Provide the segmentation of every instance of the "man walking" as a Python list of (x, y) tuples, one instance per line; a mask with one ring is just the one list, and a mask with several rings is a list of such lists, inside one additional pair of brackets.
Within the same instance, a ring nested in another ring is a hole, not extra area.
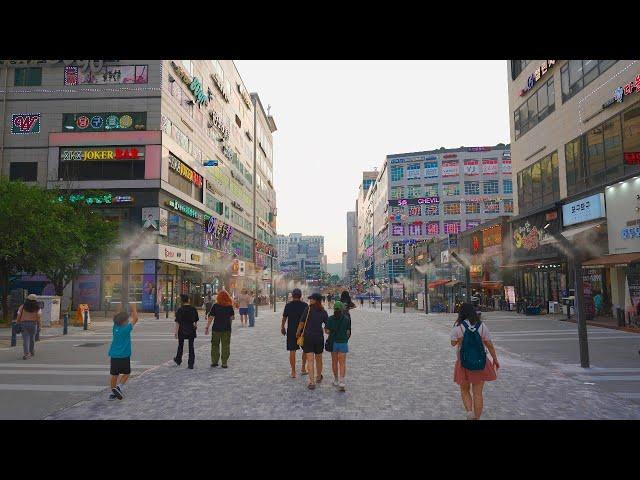
[(175, 317), (175, 336), (178, 340), (178, 347), (174, 362), (179, 366), (182, 361), (184, 343), (184, 339), (188, 340), (189, 351), (188, 358), (188, 369), (194, 369), (195, 353), (194, 343), (196, 336), (197, 323), (199, 319), (197, 310), (189, 302), (189, 296), (185, 294), (180, 295), (182, 305), (177, 311)]
[[(286, 304), (282, 317), (281, 328), (282, 335), (286, 337), (286, 347), (289, 352), (289, 360), (291, 369), (290, 378), (296, 378), (296, 351), (300, 348), (297, 343), (296, 333), (299, 322), (303, 321), (309, 307), (307, 303), (301, 300), (302, 294), (301, 289), (295, 288), (292, 292), (292, 301)], [(302, 365), (301, 374), (306, 376), (306, 359), (304, 353), (302, 356)], [(287, 322), (287, 327), (285, 330), (285, 322)]]

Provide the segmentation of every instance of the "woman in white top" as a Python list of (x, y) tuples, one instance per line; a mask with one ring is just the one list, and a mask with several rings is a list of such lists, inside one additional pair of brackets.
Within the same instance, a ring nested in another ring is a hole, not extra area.
[[(473, 305), (466, 303), (461, 306), (458, 318), (451, 332), (451, 345), (457, 348), (457, 358), (454, 371), (454, 382), (460, 386), (462, 400), (469, 420), (479, 420), (483, 407), (483, 386), (486, 381), (492, 381), (497, 378), (496, 370), (500, 367), (492, 340), (491, 334), (487, 326), (479, 320)], [(477, 331), (481, 338), (483, 344), (482, 348), (486, 347), (491, 355), (492, 361), (487, 357), (483, 370), (470, 370), (462, 366), (460, 358), (460, 349), (466, 329), (473, 333)]]
[(40, 327), (41, 317), (41, 310), (36, 295), (30, 293), (27, 297), (23, 305), (18, 308), (16, 323), (21, 327), (23, 342), (23, 361), (34, 356), (35, 337), (37, 331)]

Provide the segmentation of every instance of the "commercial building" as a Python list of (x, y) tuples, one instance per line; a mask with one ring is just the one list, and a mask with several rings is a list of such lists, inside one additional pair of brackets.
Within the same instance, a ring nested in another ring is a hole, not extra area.
[[(616, 307), (630, 309), (640, 301), (640, 288), (636, 286), (640, 245), (636, 240), (638, 177), (640, 169), (640, 62), (636, 60), (510, 60), (508, 64), (509, 101), (514, 182), (518, 188), (515, 203), (516, 216), (511, 223), (512, 266), (516, 268), (516, 291), (519, 296), (553, 311), (555, 303), (572, 292), (575, 286), (572, 253), (559, 248), (554, 235), (564, 235), (584, 259), (582, 275), (587, 316), (613, 316)], [(596, 312), (593, 296), (600, 292), (604, 298), (603, 307)]]
[(347, 219), (347, 255), (343, 266), (345, 273), (343, 277), (348, 276), (353, 271), (356, 266), (357, 251), (358, 245), (358, 236), (357, 213), (356, 211), (347, 212), (346, 221)]
[(283, 235), (277, 235), (276, 240), (279, 272), (295, 279), (311, 281), (317, 281), (322, 277), (322, 272), (326, 272), (326, 257), (324, 254), (324, 236), (306, 236), (299, 233), (292, 233), (287, 236)]
[(374, 265), (372, 255), (373, 250), (372, 245), (372, 219), (371, 200), (368, 196), (369, 190), (374, 183), (378, 175), (378, 171), (364, 171), (358, 190), (358, 194), (356, 202), (357, 228), (357, 239), (356, 260), (357, 278), (361, 281), (367, 278), (372, 278)]
[[(73, 199), (100, 205), (101, 213), (118, 224), (121, 235), (120, 247), (129, 249), (129, 263), (117, 256), (104, 258), (96, 269), (84, 272), (71, 286), (73, 303), (87, 303), (92, 309), (114, 308), (121, 300), (122, 277), (128, 273), (129, 299), (150, 312), (159, 304), (172, 309), (179, 294), (187, 293), (198, 306), (205, 291), (226, 285), (233, 293), (243, 286), (264, 290), (263, 272), (264, 256), (274, 254), (276, 204), (273, 182), (272, 134), (276, 129), (273, 117), (264, 111), (257, 94), (250, 95), (232, 60), (151, 60), (17, 61), (0, 63), (0, 85), (6, 85), (0, 97), (4, 114), (0, 135), (0, 172), (12, 178), (74, 193)], [(105, 194), (95, 198), (84, 193), (88, 190), (102, 190)], [(26, 286), (37, 291), (37, 285)]]

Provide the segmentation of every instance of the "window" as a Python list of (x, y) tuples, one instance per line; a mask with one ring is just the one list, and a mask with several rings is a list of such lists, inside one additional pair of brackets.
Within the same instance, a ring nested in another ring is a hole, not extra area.
[(411, 180), (412, 179), (421, 179), (420, 163), (416, 163), (418, 164), (411, 164), (407, 166), (407, 179)]
[(438, 184), (429, 184), (425, 185), (425, 196), (428, 197), (438, 196)]
[(439, 205), (425, 205), (424, 208), (424, 214), (427, 215), (431, 216), (435, 216), (439, 215)]
[(590, 130), (586, 135), (586, 161), (589, 174), (588, 179), (588, 186), (592, 186), (593, 183), (597, 184), (601, 182), (601, 179), (592, 177), (594, 177), (602, 175), (605, 168), (604, 164), (603, 135), (603, 129), (601, 125)]
[(479, 195), (480, 193), (480, 183), (477, 181), (465, 181), (464, 184), (465, 195)]
[(618, 60), (569, 60), (561, 69), (562, 99), (563, 103), (579, 92), (615, 63)]
[(400, 186), (396, 187), (391, 187), (391, 199), (401, 199), (405, 198), (404, 195), (404, 187)]
[(404, 167), (400, 166), (392, 166), (391, 169), (391, 181), (399, 181), (403, 179), (404, 175)]
[(235, 121), (237, 125), (237, 126), (241, 128), (241, 121), (239, 117), (237, 116), (239, 115), (235, 115)]
[(499, 213), (499, 202), (494, 200), (490, 200), (488, 201), (484, 201), (484, 213)]
[(604, 154), (606, 174), (606, 180), (612, 180), (619, 177), (623, 174), (624, 167), (622, 149), (622, 136), (620, 115), (616, 116), (603, 123), (604, 149)]
[(478, 202), (471, 202), (467, 201), (466, 204), (466, 208), (465, 210), (467, 214), (479, 214), (480, 212), (480, 203)]
[(511, 194), (513, 193), (512, 184), (512, 180), (503, 180), (503, 193), (506, 194)]
[(466, 220), (466, 230), (474, 228), (480, 225), (482, 221), (478, 220)]
[(558, 164), (557, 151), (545, 157), (517, 173), (519, 206), (521, 214), (522, 213), (535, 208), (542, 208), (553, 203), (559, 199), (559, 187)]
[(460, 202), (444, 202), (444, 205), (443, 210), (445, 215), (457, 215), (461, 213), (460, 204)]
[(444, 224), (444, 233), (459, 233), (460, 231), (461, 222), (459, 221), (445, 221)]
[[(640, 103), (636, 103), (636, 104), (624, 111), (622, 115), (623, 122), (623, 126), (622, 130), (623, 134), (623, 145), (625, 154), (640, 152)], [(634, 165), (628, 164), (625, 160), (625, 174), (635, 172), (640, 168), (638, 165)]]
[[(145, 162), (143, 158), (132, 160), (95, 160), (89, 161), (65, 160), (61, 158), (59, 165), (59, 178), (66, 180), (78, 181), (85, 180), (119, 180), (144, 179)], [(61, 157), (63, 150), (61, 149)]]
[(503, 211), (506, 213), (513, 213), (513, 200), (503, 200)]
[(33, 182), (37, 181), (38, 163), (36, 162), (11, 162), (10, 167), (10, 180), (14, 181)]
[(404, 253), (405, 247), (403, 243), (393, 243), (392, 246), (392, 254), (395, 255), (404, 255)]
[(436, 221), (434, 222), (428, 222), (426, 225), (426, 230), (425, 234), (428, 235), (438, 235), (440, 231), (440, 223)]
[(408, 215), (411, 216), (421, 216), (422, 214), (422, 206), (420, 205), (416, 205), (414, 206), (409, 206), (408, 209)]
[(421, 224), (410, 224), (409, 227), (409, 235), (412, 236), (417, 236), (421, 235)]
[(407, 198), (417, 198), (421, 196), (422, 191), (422, 187), (419, 185), (411, 185), (407, 186)]
[(30, 68), (16, 68), (14, 75), (14, 86), (41, 86), (42, 82), (42, 68), (38, 67), (32, 67)]
[(392, 236), (403, 236), (404, 234), (404, 225), (400, 223), (393, 223), (392, 226)]
[(488, 194), (497, 194), (499, 193), (498, 188), (498, 180), (489, 180), (483, 182), (483, 194), (487, 195)]
[(191, 60), (181, 60), (182, 65), (187, 71), (190, 75), (193, 75), (192, 67), (192, 63)]
[(511, 66), (512, 80), (515, 80), (525, 68), (531, 61), (532, 60), (511, 60)]
[(443, 192), (444, 196), (451, 196), (460, 195), (460, 187), (459, 183), (444, 183), (443, 186)]
[(548, 81), (538, 88), (536, 92), (531, 95), (527, 101), (514, 111), (514, 127), (516, 140), (540, 122), (555, 110), (555, 105), (554, 82), (552, 76)]

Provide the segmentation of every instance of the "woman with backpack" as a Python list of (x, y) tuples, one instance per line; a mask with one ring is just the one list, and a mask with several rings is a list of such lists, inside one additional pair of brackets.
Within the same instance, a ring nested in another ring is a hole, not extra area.
[[(454, 371), (454, 382), (460, 386), (462, 400), (469, 420), (479, 420), (483, 410), (483, 387), (485, 382), (496, 380), (496, 371), (500, 367), (488, 327), (480, 321), (473, 305), (465, 302), (461, 307), (458, 317), (451, 332), (451, 345), (457, 347), (457, 358)], [(487, 358), (486, 352), (487, 348), (493, 360)]]

